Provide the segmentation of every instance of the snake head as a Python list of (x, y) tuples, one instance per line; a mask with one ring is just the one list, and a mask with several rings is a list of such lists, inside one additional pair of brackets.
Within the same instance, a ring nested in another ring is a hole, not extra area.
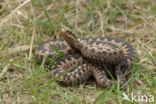
[(81, 44), (77, 39), (75, 35), (76, 34), (74, 34), (70, 31), (66, 29), (61, 29), (60, 33), (59, 34), (62, 38), (63, 36), (63, 38), (66, 42), (72, 49), (79, 50), (81, 48)]

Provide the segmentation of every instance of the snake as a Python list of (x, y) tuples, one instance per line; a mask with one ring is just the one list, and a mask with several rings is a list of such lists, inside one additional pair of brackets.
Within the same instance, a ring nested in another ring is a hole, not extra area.
[[(52, 66), (51, 71), (51, 75), (52, 77), (56, 77), (61, 76), (58, 80), (59, 83), (63, 83), (64, 85), (77, 84), (87, 81), (92, 75), (95, 79), (98, 85), (102, 87), (106, 87), (110, 86), (114, 83), (111, 79), (106, 76), (108, 76), (105, 69), (107, 67), (109, 70), (111, 74), (115, 74), (122, 84), (126, 81), (125, 75), (124, 73), (130, 70), (130, 69), (133, 59), (136, 55), (136, 50), (127, 42), (119, 38), (107, 37), (109, 36), (102, 37), (80, 38), (76, 38), (75, 34), (74, 34), (70, 31), (62, 29), (60, 33), (59, 33), (62, 38), (63, 36), (64, 41), (59, 41), (50, 40), (43, 43), (38, 46), (35, 53), (36, 53), (37, 60), (39, 60), (43, 59), (43, 56), (50, 56), (55, 57), (56, 63), (56, 64)], [(58, 51), (64, 55), (64, 57), (60, 57), (58, 54), (56, 57), (56, 53), (58, 53)]]

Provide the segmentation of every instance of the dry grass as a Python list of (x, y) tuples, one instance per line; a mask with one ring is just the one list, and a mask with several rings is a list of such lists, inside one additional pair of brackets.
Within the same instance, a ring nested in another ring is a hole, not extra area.
[[(156, 4), (154, 0), (125, 0), (76, 0), (33, 0), (1, 0), (0, 5), (0, 75), (0, 103), (3, 104), (19, 103), (26, 104), (32, 104), (37, 103), (42, 104), (46, 104), (50, 103), (55, 104), (93, 104), (91, 103), (102, 104), (105, 102), (109, 104), (115, 104), (115, 102), (122, 104), (133, 104), (132, 102), (122, 101), (121, 96), (123, 91), (121, 91), (116, 87), (105, 89), (96, 89), (96, 87), (92, 85), (86, 85), (88, 86), (81, 85), (77, 87), (62, 87), (58, 85), (54, 81), (48, 80), (45, 77), (47, 73), (46, 68), (42, 65), (35, 64), (36, 60), (34, 59), (33, 48), (38, 44), (49, 38), (58, 38), (58, 32), (62, 26), (68, 27), (80, 37), (89, 37), (93, 35), (107, 35), (120, 37), (130, 42), (137, 50), (140, 60), (133, 69), (136, 70), (129, 83), (129, 88), (133, 91), (140, 91), (156, 96), (155, 87), (156, 89), (156, 28)], [(138, 84), (132, 83), (136, 80)]]

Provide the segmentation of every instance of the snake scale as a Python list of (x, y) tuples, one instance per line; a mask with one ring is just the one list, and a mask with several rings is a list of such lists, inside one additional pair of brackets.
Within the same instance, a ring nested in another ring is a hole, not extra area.
[[(46, 56), (55, 58), (56, 62), (56, 64), (52, 66), (51, 71), (51, 76), (53, 77), (60, 76), (60, 80), (59, 78), (58, 81), (59, 83), (63, 83), (64, 85), (77, 84), (87, 81), (87, 80), (90, 76), (94, 77), (98, 85), (102, 87), (106, 87), (110, 86), (115, 82), (111, 80), (111, 79), (109, 74), (111, 74), (119, 79), (119, 80), (121, 84), (125, 83), (126, 79), (126, 77), (125, 73), (127, 74), (130, 70), (133, 59), (136, 55), (136, 51), (135, 50), (129, 43), (118, 38), (106, 37), (83, 38), (76, 38), (74, 34), (72, 32), (63, 29), (59, 34), (66, 41), (56, 41), (50, 40), (43, 43), (38, 46), (36, 50), (36, 55), (38, 60), (40, 60), (44, 58), (42, 57), (46, 55)], [(59, 56), (55, 57), (58, 52), (58, 51), (64, 54), (64, 58)], [(107, 71), (110, 71), (108, 75)]]

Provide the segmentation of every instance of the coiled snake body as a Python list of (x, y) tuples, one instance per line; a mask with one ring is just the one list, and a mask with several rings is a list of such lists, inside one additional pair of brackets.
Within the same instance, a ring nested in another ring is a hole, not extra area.
[(126, 77), (124, 73), (127, 73), (130, 69), (132, 60), (135, 55), (136, 55), (135, 50), (130, 44), (122, 40), (117, 38), (105, 37), (87, 38), (77, 39), (74, 34), (73, 35), (70, 31), (64, 30), (60, 31), (60, 35), (64, 38), (65, 42), (63, 41), (48, 41), (38, 46), (36, 53), (38, 59), (42, 59), (42, 55), (54, 56), (55, 53), (57, 53), (55, 50), (57, 46), (58, 50), (64, 54), (64, 57), (57, 57), (56, 60), (56, 64), (54, 65), (53, 66), (51, 70), (52, 76), (61, 76), (61, 79), (57, 80), (60, 82), (67, 85), (72, 84), (77, 84), (86, 81), (90, 76), (94, 76), (95, 79), (98, 85), (102, 87), (107, 87), (112, 85), (113, 81), (106, 76), (108, 76), (105, 69), (109, 69), (107, 71), (110, 71), (110, 73), (116, 76), (119, 80), (121, 84), (125, 83), (126, 79), (125, 77)]

